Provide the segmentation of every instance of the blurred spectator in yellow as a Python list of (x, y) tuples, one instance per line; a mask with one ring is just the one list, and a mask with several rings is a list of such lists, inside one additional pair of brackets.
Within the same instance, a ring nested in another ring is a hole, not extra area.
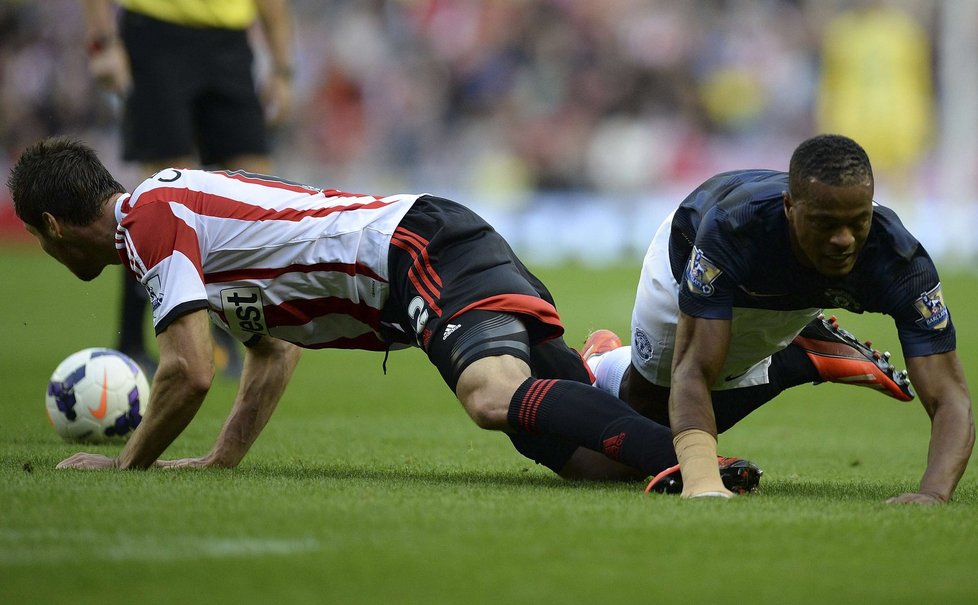
[(886, 172), (888, 181), (906, 194), (915, 165), (930, 142), (934, 127), (931, 52), (927, 30), (912, 17), (891, 3), (876, 0), (860, 2), (854, 7), (837, 15), (827, 24), (822, 47), (823, 64), (817, 104), (817, 127), (819, 131), (844, 134), (860, 141), (870, 156), (877, 171)]

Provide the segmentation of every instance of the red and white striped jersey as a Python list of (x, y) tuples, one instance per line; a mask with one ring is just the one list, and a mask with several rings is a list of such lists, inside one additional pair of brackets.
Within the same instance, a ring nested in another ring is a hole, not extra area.
[(381, 198), (312, 187), (265, 176), (241, 172), (165, 169), (142, 183), (130, 196), (121, 196), (116, 206), (117, 230), (116, 245), (124, 264), (146, 287), (152, 305), (154, 326), (158, 334), (179, 316), (195, 309), (209, 308), (211, 318), (244, 342), (265, 334), (309, 348), (354, 348), (381, 350), (387, 348), (380, 335), (381, 312), (389, 294), (388, 254), (392, 233), (419, 195), (397, 195)]

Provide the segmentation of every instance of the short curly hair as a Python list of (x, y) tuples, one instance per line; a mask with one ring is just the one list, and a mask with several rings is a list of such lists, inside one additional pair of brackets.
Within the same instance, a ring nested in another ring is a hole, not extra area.
[(69, 224), (84, 225), (92, 223), (103, 213), (105, 200), (113, 194), (126, 192), (121, 184), (116, 181), (98, 158), (94, 150), (78, 140), (67, 137), (50, 137), (34, 143), (24, 151), (11, 171), (7, 184), (12, 195), (16, 214), (24, 223), (43, 231), (42, 215), (46, 212)]
[(792, 154), (789, 166), (789, 189), (793, 197), (804, 196), (811, 182), (815, 181), (832, 186), (849, 186), (873, 183), (873, 175), (869, 157), (863, 148), (853, 140), (845, 136), (833, 134), (823, 134), (811, 138), (801, 143)]

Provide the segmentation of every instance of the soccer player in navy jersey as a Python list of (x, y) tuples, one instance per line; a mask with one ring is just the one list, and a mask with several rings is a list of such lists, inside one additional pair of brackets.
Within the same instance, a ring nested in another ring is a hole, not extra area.
[[(520, 452), (567, 478), (643, 477), (677, 464), (669, 429), (637, 413), (621, 399), (590, 386), (592, 377), (580, 355), (561, 340), (563, 329), (551, 295), (488, 224), (460, 204), (429, 195), (370, 196), (308, 186), (247, 172), (163, 169), (127, 194), (87, 146), (67, 138), (53, 138), (33, 144), (21, 155), (8, 180), (18, 215), (46, 252), (84, 280), (95, 279), (107, 265), (121, 264), (147, 288), (161, 357), (145, 418), (116, 458), (80, 452), (58, 464), (63, 468), (232, 467), (239, 463), (272, 415), (304, 348), (352, 348), (385, 351), (410, 345), (422, 348), (478, 426), (505, 432)], [(237, 397), (211, 452), (196, 458), (160, 462), (159, 457), (192, 420), (210, 388), (213, 375), (209, 319), (247, 345)], [(756, 478), (730, 473), (727, 488), (747, 490)]]
[(644, 262), (633, 313), (631, 347), (621, 347), (617, 336), (604, 329), (592, 335), (584, 348), (601, 387), (623, 398), (647, 416), (671, 426), (679, 464), (660, 477), (680, 484), (684, 497), (729, 496), (716, 471), (717, 435), (787, 388), (807, 382), (832, 381), (870, 386), (905, 402), (913, 397), (904, 373), (895, 372), (888, 360), (821, 315), (822, 309), (834, 308), (887, 314), (894, 319), (912, 382), (932, 423), (927, 466), (917, 491), (894, 496), (889, 503), (935, 503), (948, 501), (965, 470), (975, 439), (970, 395), (956, 351), (955, 330), (934, 262), (891, 210), (873, 202), (874, 182), (869, 158), (857, 143), (840, 135), (820, 135), (804, 142), (794, 151), (787, 173), (768, 170), (742, 170), (715, 175), (690, 194), (656, 232)]

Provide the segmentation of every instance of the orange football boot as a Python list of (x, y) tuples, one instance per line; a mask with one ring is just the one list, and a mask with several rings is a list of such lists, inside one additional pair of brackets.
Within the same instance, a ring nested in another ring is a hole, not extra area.
[(827, 318), (820, 315), (803, 329), (793, 342), (804, 350), (815, 366), (824, 381), (870, 387), (901, 401), (910, 401), (914, 399), (907, 371), (897, 371), (889, 361), (890, 352), (883, 353), (871, 348), (871, 342), (862, 343), (854, 335), (840, 327), (835, 316)]
[[(725, 487), (733, 493), (742, 495), (756, 492), (763, 472), (758, 466), (751, 462), (740, 458), (717, 456), (721, 479)], [(662, 471), (653, 477), (645, 489), (645, 493), (655, 492), (659, 493), (678, 494), (682, 492), (683, 486), (682, 477), (679, 465), (675, 465)]]
[(581, 354), (582, 358), (586, 361), (592, 357), (597, 355), (601, 355), (618, 348), (622, 346), (622, 342), (619, 336), (610, 330), (604, 329), (598, 329), (587, 336)]

